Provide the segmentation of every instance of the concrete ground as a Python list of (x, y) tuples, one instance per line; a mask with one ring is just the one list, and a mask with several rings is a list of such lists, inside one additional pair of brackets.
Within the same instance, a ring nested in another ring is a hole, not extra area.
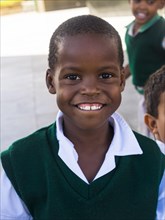
[[(89, 9), (87, 7), (83, 8), (71, 9), (40, 13), (34, 12), (21, 13), (13, 15), (1, 16), (1, 150), (5, 149), (14, 141), (29, 134), (37, 129), (52, 123), (55, 119), (58, 109), (55, 102), (55, 97), (48, 93), (45, 83), (45, 72), (47, 68), (47, 59), (49, 40), (52, 34), (58, 25), (65, 20), (73, 16), (90, 13)], [(132, 128), (136, 130), (137, 118), (137, 100), (136, 93), (131, 83), (131, 78), (127, 80), (125, 91), (123, 93), (123, 100), (121, 106), (118, 110), (130, 124)], [(113, 25), (118, 31), (122, 39), (124, 51), (125, 49), (124, 39), (125, 29), (125, 25), (132, 21), (133, 17), (131, 16), (106, 16), (101, 16)]]

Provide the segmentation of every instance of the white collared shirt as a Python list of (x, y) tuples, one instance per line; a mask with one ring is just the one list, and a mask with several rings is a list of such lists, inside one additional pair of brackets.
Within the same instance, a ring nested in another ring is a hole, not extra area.
[(158, 140), (156, 140), (156, 142), (160, 149), (163, 154), (165, 155), (165, 143), (162, 142)]
[[(115, 155), (121, 156), (130, 155), (142, 154), (143, 153), (130, 127), (120, 115), (115, 113), (110, 117), (110, 122), (114, 129), (114, 136), (109, 148), (106, 154), (105, 159), (103, 163), (94, 180), (102, 176), (111, 171), (116, 167), (115, 160)], [(10, 181), (3, 170), (2, 171), (1, 181), (3, 188), (1, 195), (1, 219), (6, 220), (32, 220), (28, 210), (22, 200), (20, 199)], [(87, 183), (89, 183), (80, 168), (77, 162), (78, 160), (78, 155), (74, 148), (73, 144), (64, 136), (62, 126), (62, 112), (58, 112), (56, 120), (57, 128), (57, 138), (59, 142), (59, 150), (58, 154), (68, 167), (78, 176)], [(159, 192), (159, 196), (157, 210), (157, 215), (156, 220), (165, 220), (165, 206), (164, 208), (165, 200), (165, 190), (164, 186), (165, 180), (165, 174), (160, 185)]]

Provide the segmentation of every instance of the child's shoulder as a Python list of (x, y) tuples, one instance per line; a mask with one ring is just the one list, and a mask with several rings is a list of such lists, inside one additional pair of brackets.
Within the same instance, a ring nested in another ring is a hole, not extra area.
[(165, 19), (161, 16), (159, 16), (157, 20), (155, 22), (151, 23), (150, 24), (147, 28), (147, 30), (149, 26), (149, 29), (153, 30), (157, 29), (157, 31), (159, 31), (161, 33), (165, 33)]
[(137, 132), (138, 131), (133, 131), (134, 134), (140, 146), (141, 145), (148, 144), (146, 145), (150, 144), (149, 145), (157, 146), (156, 142), (153, 140), (144, 135)]
[(12, 143), (10, 147), (1, 154), (9, 153), (12, 154), (14, 153), (21, 154), (26, 152), (33, 151), (36, 149), (40, 148), (42, 145), (47, 144), (48, 140), (48, 138), (53, 132), (55, 135), (55, 124), (52, 124), (46, 127), (41, 128), (38, 130), (25, 137), (18, 140)]
[[(8, 173), (8, 176), (14, 176), (13, 172), (22, 173), (22, 168), (26, 174), (29, 172), (29, 169), (33, 169), (34, 172), (38, 170), (42, 170), (44, 165), (43, 161), (45, 161), (45, 157), (49, 162), (49, 158), (51, 158), (52, 150), (51, 146), (58, 146), (57, 141), (55, 137), (55, 124), (52, 124), (52, 125), (42, 128), (33, 133), (28, 136), (18, 140), (12, 144), (9, 148), (1, 153), (1, 159), (2, 165), (6, 173)], [(56, 147), (56, 152), (58, 151), (58, 147)], [(51, 142), (54, 141), (53, 143)]]
[(161, 16), (160, 17), (160, 22), (164, 24), (165, 24), (165, 18)]
[(163, 27), (165, 27), (165, 18), (161, 16), (160, 17), (160, 18), (157, 23), (158, 23), (159, 26), (163, 28), (164, 32), (165, 30)]
[(160, 149), (157, 144), (156, 141), (153, 140), (135, 131), (133, 131), (136, 138), (144, 154), (145, 153), (149, 153), (147, 154), (153, 153), (151, 154), (158, 155), (158, 157), (161, 153)]

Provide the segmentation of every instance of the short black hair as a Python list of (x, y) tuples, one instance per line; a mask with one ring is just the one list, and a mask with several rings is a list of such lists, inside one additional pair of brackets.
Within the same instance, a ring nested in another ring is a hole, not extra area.
[(146, 108), (146, 112), (153, 116), (157, 118), (158, 116), (158, 106), (160, 102), (160, 97), (163, 92), (165, 92), (165, 65), (162, 66), (162, 67), (152, 74), (150, 76), (144, 88), (145, 104)]
[(75, 17), (74, 17), (67, 20), (60, 25), (55, 31), (52, 36), (50, 40), (48, 60), (49, 68), (53, 70), (55, 69), (55, 65), (58, 59), (58, 46), (59, 44), (65, 36), (74, 36), (80, 34), (82, 34), (93, 33), (106, 35), (111, 38), (115, 39), (118, 51), (119, 61), (121, 67), (123, 66), (123, 62), (124, 60), (121, 39), (118, 33), (112, 25), (111, 25), (106, 21), (96, 16), (92, 15), (83, 15)]

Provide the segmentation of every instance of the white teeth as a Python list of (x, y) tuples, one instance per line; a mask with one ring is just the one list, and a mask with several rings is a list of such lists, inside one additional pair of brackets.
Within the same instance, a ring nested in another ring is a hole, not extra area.
[(140, 11), (137, 15), (139, 18), (143, 19), (147, 16), (146, 15), (145, 13), (140, 13)]
[(82, 110), (88, 111), (92, 110), (95, 111), (93, 110), (97, 110), (101, 109), (101, 106), (80, 106), (78, 107)]
[(101, 108), (102, 107), (96, 106), (91, 106), (91, 110), (97, 110)]
[(90, 106), (85, 106), (81, 109), (86, 110), (88, 110), (86, 111), (90, 110)]

